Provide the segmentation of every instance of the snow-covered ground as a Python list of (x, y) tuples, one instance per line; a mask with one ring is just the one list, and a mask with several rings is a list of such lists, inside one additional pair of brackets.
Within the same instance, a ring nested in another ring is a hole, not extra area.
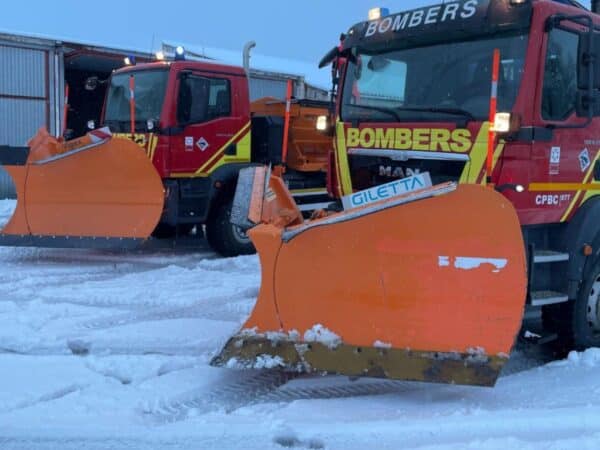
[(300, 377), (287, 382), (277, 373), (265, 371), (239, 371), (209, 367), (208, 363), (230, 334), (236, 331), (252, 309), (258, 290), (260, 270), (256, 256), (220, 260), (213, 253), (116, 253), (92, 251), (0, 248), (0, 449), (108, 449), (112, 448), (219, 449), (376, 449), (422, 448), (439, 449), (600, 448), (600, 349), (572, 355), (566, 360), (540, 365), (540, 358), (516, 352), (510, 375), (503, 376), (494, 389), (435, 385), (367, 379), (352, 382), (343, 377)]

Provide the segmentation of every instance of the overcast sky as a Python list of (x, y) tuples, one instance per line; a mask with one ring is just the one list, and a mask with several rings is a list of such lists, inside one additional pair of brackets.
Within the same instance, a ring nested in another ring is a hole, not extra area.
[(326, 51), (336, 44), (340, 33), (347, 30), (350, 25), (366, 19), (369, 8), (376, 6), (387, 7), (394, 12), (436, 3), (436, 0), (321, 0), (148, 0), (142, 1), (108, 0), (4, 0), (0, 17), (0, 29), (66, 37), (108, 45), (115, 45), (149, 51), (154, 40), (154, 50), (165, 39), (212, 47), (241, 50), (245, 42), (252, 39), (257, 42), (256, 53), (317, 62)]

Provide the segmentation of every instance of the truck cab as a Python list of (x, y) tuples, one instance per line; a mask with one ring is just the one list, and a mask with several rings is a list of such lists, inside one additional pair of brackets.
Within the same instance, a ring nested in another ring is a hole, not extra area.
[[(129, 66), (114, 72), (109, 78), (101, 125), (109, 127), (114, 136), (135, 140), (154, 165), (165, 187), (165, 208), (155, 236), (168, 237), (185, 234), (194, 227), (201, 230), (201, 225), (206, 225), (206, 236), (211, 246), (222, 254), (229, 256), (253, 252), (253, 246), (243, 231), (230, 223), (229, 218), (239, 170), (252, 164), (269, 164), (283, 168), (289, 186), (304, 202), (303, 208), (309, 210), (329, 200), (325, 181), (332, 139), (315, 131), (315, 122), (319, 116), (327, 113), (327, 102), (299, 100), (289, 107), (288, 119), (284, 99), (265, 98), (250, 102), (248, 78), (245, 69), (210, 62), (176, 60)], [(283, 153), (284, 127), (287, 119), (288, 124), (286, 160), (282, 159)]]
[(155, 63), (129, 66), (114, 72), (110, 78), (102, 114), (102, 124), (109, 127), (115, 136), (133, 139), (147, 154), (165, 185), (165, 207), (161, 221), (155, 232), (156, 237), (169, 237), (187, 233), (194, 228), (206, 223), (206, 235), (212, 247), (225, 254), (241, 254), (253, 252), (252, 245), (243, 232), (230, 224), (227, 218), (231, 204), (237, 172), (251, 162), (250, 108), (247, 77), (242, 68), (210, 63), (190, 61), (160, 61)]
[[(546, 324), (581, 347), (600, 344), (600, 309), (597, 295), (590, 300), (589, 279), (600, 275), (599, 257), (590, 257), (600, 243), (598, 222), (600, 182), (600, 121), (598, 117), (599, 57), (600, 16), (571, 1), (531, 0), (459, 0), (390, 15), (380, 12), (371, 20), (358, 23), (342, 36), (341, 43), (326, 55), (320, 65), (331, 65), (336, 98), (335, 127), (336, 144), (333, 189), (342, 197), (358, 190), (422, 172), (429, 172), (434, 184), (449, 181), (490, 185), (507, 197), (516, 208), (528, 250), (529, 278), (528, 306), (543, 309)], [(498, 79), (493, 83), (494, 52), (499, 52)], [(496, 111), (490, 108), (492, 96), (497, 103)]]
[(130, 81), (133, 76), (135, 106), (135, 141), (145, 148), (162, 178), (195, 177), (207, 176), (226, 162), (250, 162), (250, 119), (248, 85), (245, 73), (241, 68), (215, 64), (181, 61), (159, 62), (124, 68), (112, 74), (102, 115), (104, 125), (109, 126), (112, 131), (125, 137), (131, 136)]

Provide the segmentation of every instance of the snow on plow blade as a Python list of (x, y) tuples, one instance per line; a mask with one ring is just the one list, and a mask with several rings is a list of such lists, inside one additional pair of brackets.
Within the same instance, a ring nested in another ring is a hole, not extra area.
[(517, 217), (511, 204), (499, 193), (481, 186), (448, 183), (410, 193), (358, 209), (354, 209), (301, 223), (281, 180), (268, 174), (264, 169), (255, 169), (251, 177), (244, 177), (253, 190), (245, 189), (247, 221), (257, 223), (259, 210), (261, 223), (248, 232), (259, 254), (262, 271), (261, 288), (255, 308), (240, 332), (230, 339), (212, 364), (230, 367), (279, 367), (290, 371), (335, 373), (353, 376), (368, 376), (421, 381), (492, 386), (508, 356), (521, 323), (526, 293), (526, 273), (523, 241)]
[(1, 153), (1, 162), (13, 179), (17, 194), (17, 207), (10, 220), (0, 233), (0, 245), (30, 245), (68, 247), (109, 247), (117, 241), (129, 240), (134, 241), (149, 237), (159, 220), (163, 210), (164, 194), (161, 179), (152, 164), (136, 144), (126, 139), (113, 138), (107, 128), (88, 133), (85, 137), (62, 143), (42, 129), (29, 143), (29, 148), (22, 148), (20, 156), (11, 148)]

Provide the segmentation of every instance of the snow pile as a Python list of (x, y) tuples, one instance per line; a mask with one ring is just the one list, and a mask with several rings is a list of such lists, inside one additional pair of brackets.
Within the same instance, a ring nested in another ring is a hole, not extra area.
[(272, 369), (278, 367), (283, 367), (285, 364), (283, 360), (280, 356), (273, 356), (264, 354), (266, 355), (258, 355), (253, 365), (253, 369)]
[(315, 342), (320, 343), (326, 346), (331, 349), (338, 347), (342, 342), (341, 337), (329, 330), (321, 324), (315, 324), (311, 329), (307, 330), (304, 334), (304, 341), (309, 342)]
[(16, 208), (17, 200), (6, 199), (2, 199), (4, 200), (0, 200), (0, 229), (6, 225), (12, 216)]
[(243, 360), (234, 357), (228, 360), (225, 366), (229, 369), (235, 369), (239, 370), (244, 369), (273, 369), (279, 367), (285, 367), (285, 363), (283, 359), (279, 356), (275, 356), (264, 354), (262, 355), (258, 355), (255, 359), (251, 361)]
[(593, 368), (600, 366), (600, 348), (592, 348), (582, 352), (571, 351), (568, 355), (567, 360), (574, 365), (578, 365)]

